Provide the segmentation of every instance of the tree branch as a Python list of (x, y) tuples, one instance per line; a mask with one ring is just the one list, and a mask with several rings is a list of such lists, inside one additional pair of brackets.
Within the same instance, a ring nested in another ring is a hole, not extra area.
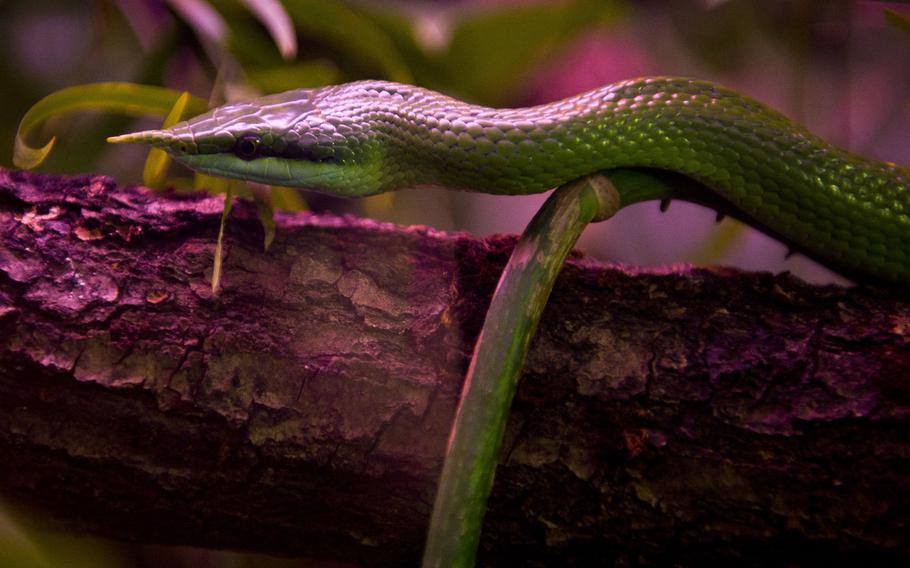
[[(156, 543), (177, 543), (344, 560), (374, 567), (417, 563), (461, 381), (489, 299), (514, 240), (511, 236), (485, 239), (347, 218), (311, 215), (279, 216), (277, 237), (269, 252), (262, 252), (262, 232), (252, 207), (239, 203), (228, 226), (223, 292), (213, 297), (209, 282), (221, 200), (202, 196), (167, 199), (99, 177), (59, 177), (0, 170), (0, 461), (0, 490), (43, 525)], [(871, 565), (910, 557), (910, 301), (878, 290), (811, 286), (789, 276), (684, 267), (660, 271), (631, 271), (575, 258), (566, 266), (542, 321), (511, 416), (481, 546), (482, 565), (698, 564), (718, 561), (796, 566), (854, 559)]]

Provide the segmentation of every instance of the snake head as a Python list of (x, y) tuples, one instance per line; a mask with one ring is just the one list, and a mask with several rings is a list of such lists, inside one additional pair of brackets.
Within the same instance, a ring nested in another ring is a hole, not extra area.
[(108, 138), (109, 143), (135, 143), (146, 144), (165, 150), (178, 162), (194, 170), (217, 176), (241, 179), (268, 184), (303, 188), (343, 196), (362, 196), (378, 193), (386, 189), (375, 166), (376, 142), (350, 113), (327, 113), (325, 108), (335, 108), (325, 102), (335, 86), (320, 89), (300, 89), (263, 97), (249, 101), (227, 104), (166, 129), (142, 131)]

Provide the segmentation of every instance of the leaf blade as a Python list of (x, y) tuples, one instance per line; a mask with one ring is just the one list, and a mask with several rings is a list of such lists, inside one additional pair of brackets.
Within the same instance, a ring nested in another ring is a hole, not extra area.
[[(32, 169), (40, 165), (53, 147), (53, 140), (38, 147), (31, 146), (26, 140), (37, 136), (39, 130), (50, 118), (72, 112), (87, 110), (99, 110), (134, 116), (154, 115), (165, 116), (179, 99), (180, 93), (167, 88), (118, 82), (108, 82), (82, 85), (65, 88), (50, 94), (36, 102), (21, 119), (15, 140), (13, 164), (22, 169)], [(187, 102), (187, 114), (198, 114), (207, 110), (207, 102), (200, 98), (191, 96)]]
[(910, 34), (910, 16), (903, 14), (891, 9), (884, 9), (883, 11), (886, 22), (894, 28), (904, 32)]
[[(150, 148), (143, 170), (143, 184), (148, 187), (158, 189), (162, 186), (171, 160), (170, 156), (163, 150), (156, 148)], [(177, 100), (162, 124), (162, 128), (167, 129), (185, 118), (187, 108), (190, 96), (188, 92), (183, 92)]]
[(459, 22), (453, 29), (448, 51), (441, 55), (439, 63), (449, 83), (459, 88), (459, 95), (481, 103), (496, 106), (510, 102), (532, 67), (595, 25), (609, 24), (622, 15), (624, 9), (621, 3), (615, 1), (589, 0), (565, 0), (560, 2), (536, 3), (480, 12)]
[(231, 184), (229, 184), (225, 194), (223, 211), (221, 216), (214, 256), (211, 290), (213, 295), (217, 295), (220, 287), (222, 273), (223, 255), (223, 239), (227, 220), (233, 205), (233, 199), (234, 195)]
[(214, 43), (216, 45), (223, 45), (227, 37), (227, 25), (221, 15), (205, 0), (166, 0), (171, 7), (193, 30), (201, 41)]
[(353, 60), (363, 61), (375, 66), (390, 80), (405, 83), (413, 83), (413, 74), (398, 48), (383, 28), (371, 20), (367, 14), (336, 0), (298, 0), (285, 6), (296, 27), (329, 44), (340, 52), (344, 52)]
[(278, 48), (284, 60), (291, 60), (295, 58), (298, 50), (296, 34), (290, 17), (282, 4), (276, 0), (241, 0), (250, 12), (264, 25)]

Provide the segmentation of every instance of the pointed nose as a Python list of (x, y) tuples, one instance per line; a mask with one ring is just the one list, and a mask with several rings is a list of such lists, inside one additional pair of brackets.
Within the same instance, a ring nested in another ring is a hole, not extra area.
[(197, 149), (194, 136), (187, 122), (181, 122), (169, 128), (149, 130), (108, 137), (107, 142), (115, 144), (132, 143), (149, 145), (163, 149), (173, 154), (196, 153)]
[(156, 146), (166, 146), (177, 142), (179, 138), (171, 132), (166, 130), (147, 130), (138, 132), (108, 137), (107, 142), (112, 144), (131, 143), (135, 143), (148, 144)]

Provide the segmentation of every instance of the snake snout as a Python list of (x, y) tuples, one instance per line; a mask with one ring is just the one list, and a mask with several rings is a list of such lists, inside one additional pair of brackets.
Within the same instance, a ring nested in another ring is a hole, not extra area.
[(144, 144), (182, 154), (193, 153), (195, 147), (188, 129), (186, 129), (184, 123), (184, 128), (180, 130), (176, 127), (164, 130), (158, 129), (148, 130), (108, 137), (106, 142), (114, 144), (123, 144), (127, 143), (140, 144)]

